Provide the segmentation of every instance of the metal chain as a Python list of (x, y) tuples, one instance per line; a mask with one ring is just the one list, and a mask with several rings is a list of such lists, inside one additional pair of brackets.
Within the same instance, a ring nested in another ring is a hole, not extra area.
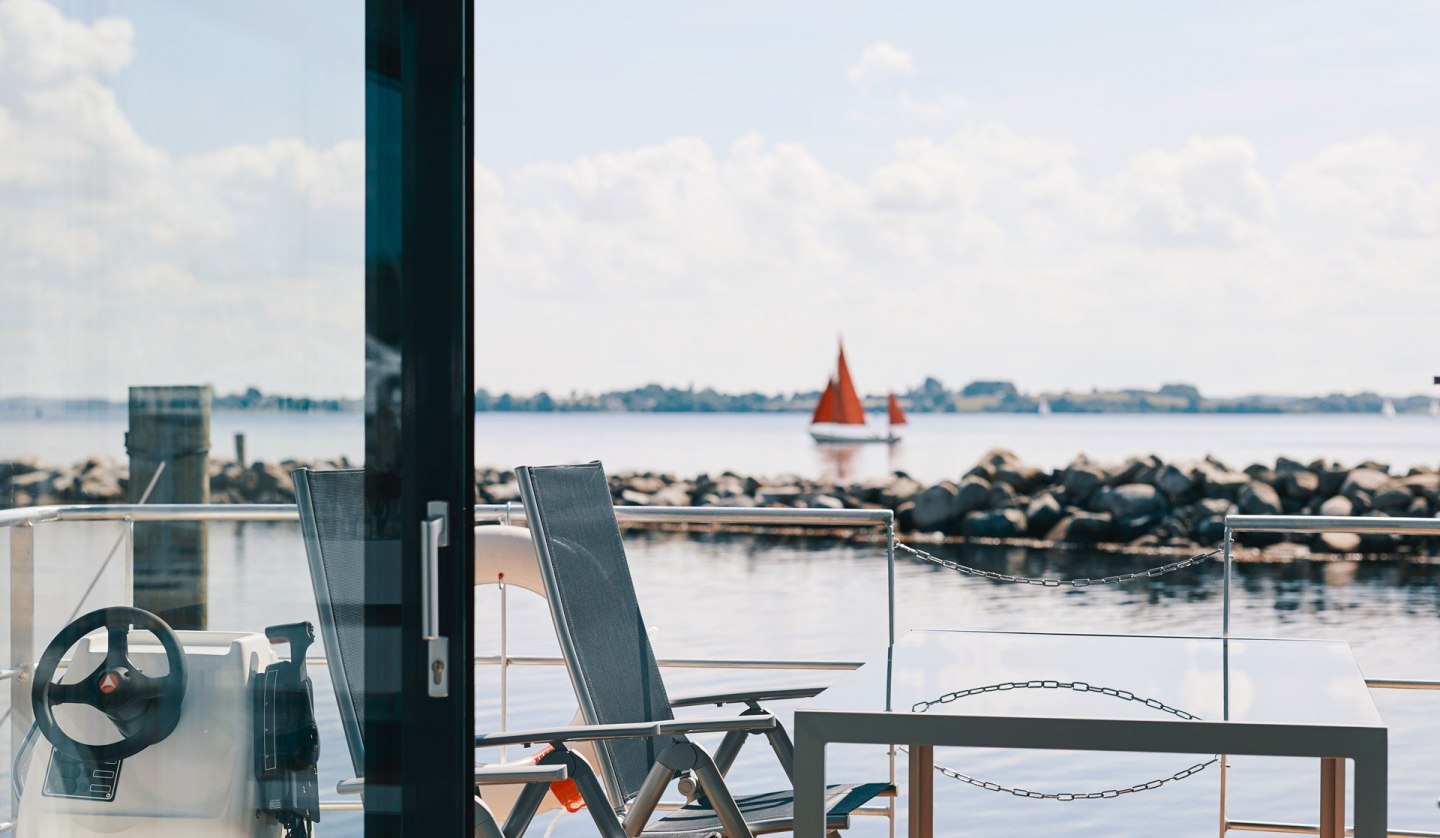
[[(981, 789), (1030, 799), (1067, 801), (1116, 798), (1125, 795), (1159, 788), (1166, 784), (1187, 778), (1217, 763), (1221, 757), (1217, 755), (1206, 761), (1197, 763), (1166, 777), (1126, 787), (1093, 792), (1055, 793), (1039, 792), (1016, 786), (1007, 786), (973, 777), (937, 763), (934, 768), (937, 773)], [(1020, 689), (1066, 689), (1078, 692), (1092, 692), (1128, 701), (1137, 702), (1185, 720), (1198, 720), (1199, 717), (1151, 698), (1142, 698), (1129, 691), (1091, 685), (1085, 682), (1071, 682), (1051, 680), (1034, 680), (1023, 682), (1006, 682), (951, 692), (932, 700), (918, 702), (912, 706), (911, 712), (926, 712), (931, 708), (974, 695)]]
[(1018, 583), (1051, 588), (1067, 587), (1080, 588), (1101, 584), (1121, 584), (1140, 579), (1157, 577), (1200, 564), (1218, 556), (1222, 551), (1218, 549), (1164, 565), (1137, 572), (1094, 578), (1061, 579), (1017, 576), (984, 570), (939, 557), (901, 542), (897, 539), (894, 543), (895, 547), (928, 562), (968, 575), (1000, 582)]

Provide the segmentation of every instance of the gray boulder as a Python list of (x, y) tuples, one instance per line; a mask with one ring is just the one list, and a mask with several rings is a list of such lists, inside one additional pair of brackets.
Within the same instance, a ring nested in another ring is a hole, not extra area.
[(1355, 514), (1355, 503), (1349, 498), (1341, 495), (1337, 495), (1323, 502), (1319, 509), (1319, 514), (1324, 516), (1345, 517)]
[(1279, 472), (1279, 487), (1285, 496), (1291, 498), (1302, 501), (1307, 500), (1316, 494), (1320, 487), (1320, 477), (1315, 472), (1300, 468)]
[(971, 511), (983, 509), (991, 497), (991, 484), (978, 477), (967, 477), (956, 487), (956, 492), (952, 517), (958, 518)]
[(1077, 511), (1068, 519), (1068, 524), (1065, 540), (1095, 542), (1113, 539), (1116, 531), (1115, 524), (1112, 516), (1107, 513), (1092, 513)]
[(1187, 471), (1183, 471), (1172, 464), (1167, 464), (1159, 469), (1156, 475), (1155, 484), (1164, 494), (1173, 499), (1181, 497), (1192, 491), (1196, 485), (1196, 478)]
[(623, 489), (620, 494), (620, 501), (622, 505), (642, 506), (651, 505), (651, 499), (649, 495), (633, 489)]
[(988, 492), (984, 508), (997, 509), (1018, 508), (1017, 492), (1011, 485), (997, 482), (993, 484)]
[(1363, 501), (1364, 505), (1369, 506), (1376, 495), (1388, 488), (1393, 482), (1391, 477), (1384, 472), (1376, 469), (1360, 467), (1350, 471), (1340, 488), (1339, 493), (1356, 501)]
[(982, 511), (973, 511), (965, 515), (961, 529), (962, 534), (968, 537), (985, 538), (1008, 538), (1021, 536), (1025, 534), (1028, 522), (1024, 513), (1017, 509), (1006, 509)]
[(1032, 535), (1040, 536), (1050, 531), (1064, 516), (1063, 507), (1053, 494), (1047, 492), (1037, 496), (1031, 501), (1026, 510), (1026, 516), (1029, 522), (1028, 529)]
[(1146, 484), (1130, 484), (1115, 487), (1106, 494), (1106, 509), (1116, 520), (1150, 516), (1163, 512), (1166, 506), (1164, 498), (1155, 486)]
[(913, 502), (914, 506), (911, 515), (914, 528), (919, 531), (930, 532), (941, 531), (949, 521), (956, 507), (955, 499), (958, 493), (958, 486), (948, 481), (942, 481), (916, 495)]
[(1065, 495), (1066, 502), (1073, 505), (1082, 505), (1105, 483), (1106, 475), (1101, 469), (1089, 464), (1075, 464), (1062, 471), (1061, 482)]
[(676, 484), (665, 487), (651, 496), (651, 505), (660, 506), (690, 506), (691, 496), (689, 491), (684, 485)]
[(1276, 515), (1281, 513), (1283, 509), (1281, 500), (1275, 489), (1265, 483), (1257, 481), (1248, 484), (1240, 489), (1237, 499), (1237, 504), (1242, 514), (1261, 515)]
[(1199, 470), (1203, 484), (1202, 491), (1205, 497), (1212, 498), (1224, 498), (1235, 500), (1243, 487), (1251, 483), (1250, 478), (1242, 472), (1235, 472), (1212, 467)]
[(1394, 484), (1374, 496), (1373, 505), (1375, 509), (1389, 513), (1395, 513), (1401, 510), (1407, 509), (1415, 498), (1414, 494), (1404, 485)]
[(1003, 466), (996, 469), (994, 479), (996, 483), (1007, 485), (1014, 489), (1017, 493), (1023, 494), (1031, 492), (1043, 485), (1047, 478), (1046, 472), (1037, 468), (1016, 463)]

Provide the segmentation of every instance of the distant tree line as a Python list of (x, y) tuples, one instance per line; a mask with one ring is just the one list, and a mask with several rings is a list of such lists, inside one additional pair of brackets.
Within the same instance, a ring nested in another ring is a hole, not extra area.
[[(1207, 398), (1194, 385), (1178, 383), (1164, 385), (1155, 390), (1131, 389), (1022, 393), (1012, 381), (978, 380), (952, 390), (937, 378), (928, 377), (920, 384), (896, 395), (910, 413), (964, 413), (981, 412), (1034, 413), (1044, 404), (1053, 413), (1379, 413), (1388, 399), (1376, 393), (1343, 394), (1309, 397), (1267, 396), (1261, 395), (1226, 398)], [(476, 412), (658, 412), (689, 413), (806, 412), (814, 410), (820, 391), (769, 394), (757, 392), (723, 393), (711, 388), (678, 388), (652, 384), (632, 389), (558, 396), (542, 391), (532, 395), (496, 394), (482, 388), (475, 393)], [(1390, 399), (1399, 413), (1421, 413), (1431, 410), (1432, 399), (1420, 395)], [(884, 393), (863, 397), (868, 410), (884, 410)]]

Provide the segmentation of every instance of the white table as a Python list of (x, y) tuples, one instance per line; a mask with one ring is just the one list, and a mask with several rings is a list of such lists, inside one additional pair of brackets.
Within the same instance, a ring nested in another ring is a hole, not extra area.
[[(1387, 733), (1349, 646), (1341, 641), (917, 631), (902, 638), (884, 655), (853, 672), (795, 712), (796, 837), (822, 837), (826, 746), (834, 742), (910, 746), (910, 835), (929, 838), (933, 831), (932, 787), (934, 746), (1310, 757), (1321, 760), (1321, 836), (1344, 836), (1345, 759), (1354, 761), (1355, 838), (1385, 838), (1387, 813)], [(946, 694), (994, 684), (1030, 684), (1037, 689), (1016, 688), (966, 696), (944, 704), (925, 705)], [(1141, 701), (1147, 698), (1197, 717), (1189, 720)], [(1103, 694), (1100, 686), (1125, 691), (1140, 701)]]

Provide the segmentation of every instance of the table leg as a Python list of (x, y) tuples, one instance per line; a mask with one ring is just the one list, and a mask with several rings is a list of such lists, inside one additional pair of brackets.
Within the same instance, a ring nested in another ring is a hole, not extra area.
[(1382, 742), (1371, 756), (1362, 758), (1358, 754), (1354, 760), (1354, 838), (1387, 838), (1387, 819), (1388, 747)]
[(825, 823), (824, 802), (825, 778), (825, 743), (802, 713), (797, 713), (793, 724), (794, 747), (793, 779), (795, 807), (794, 834), (797, 838), (822, 838)]
[(934, 770), (933, 745), (910, 745), (909, 750), (909, 777), (908, 804), (909, 834), (910, 838), (933, 838), (933, 786)]
[(1344, 838), (1345, 833), (1346, 791), (1345, 793), (1346, 760), (1338, 758), (1321, 758), (1319, 838)]

